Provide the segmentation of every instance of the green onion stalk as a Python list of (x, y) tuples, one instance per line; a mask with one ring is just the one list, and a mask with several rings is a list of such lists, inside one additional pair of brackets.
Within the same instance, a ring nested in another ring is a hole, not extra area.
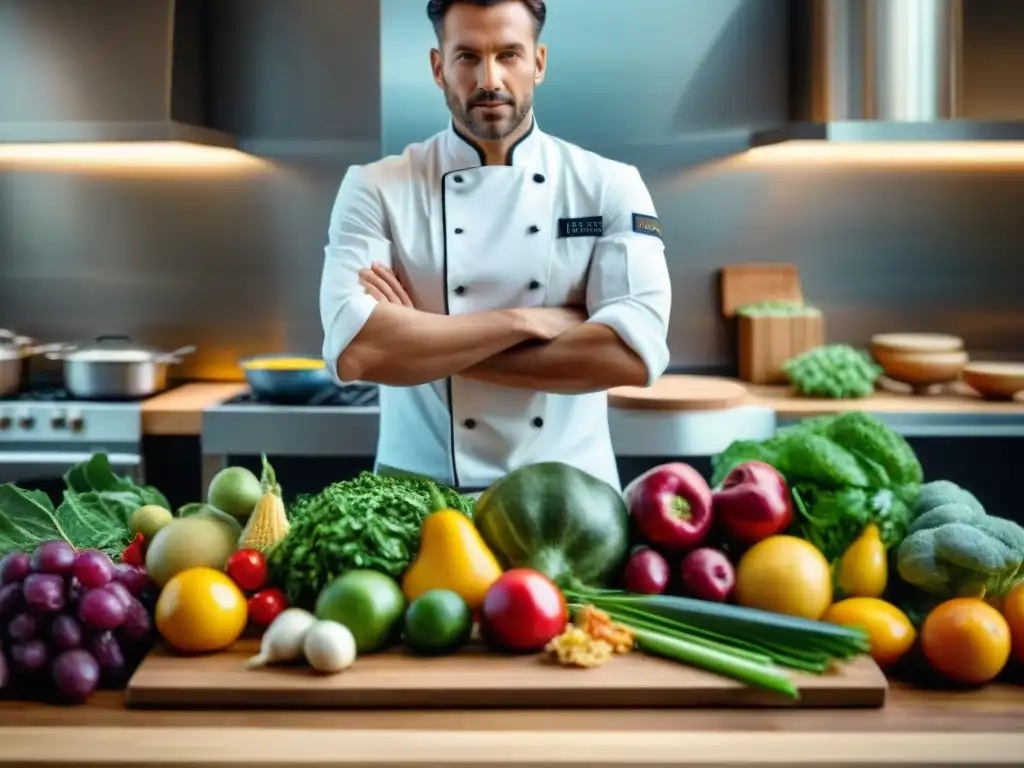
[(616, 590), (594, 589), (577, 586), (564, 592), (573, 613), (589, 604), (608, 614), (611, 619), (633, 631), (638, 650), (737, 680), (747, 685), (773, 691), (798, 700), (799, 692), (787, 670), (819, 675), (826, 673), (836, 661), (846, 661), (871, 651), (868, 637), (862, 630), (745, 607), (666, 595), (639, 595)]

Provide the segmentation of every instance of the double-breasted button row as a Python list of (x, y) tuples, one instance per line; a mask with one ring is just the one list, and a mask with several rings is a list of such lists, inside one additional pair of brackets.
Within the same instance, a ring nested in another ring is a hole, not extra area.
[[(463, 421), (463, 426), (468, 430), (474, 429), (477, 425), (476, 419), (468, 418)], [(542, 417), (534, 417), (531, 422), (532, 426), (536, 428), (542, 428), (544, 424)]]
[[(538, 234), (541, 230), (538, 225), (531, 225), (528, 229), (529, 234)], [(461, 227), (455, 227), (452, 232), (456, 235), (460, 235), (465, 233), (465, 230)]]
[[(466, 286), (462, 285), (458, 285), (452, 289), (453, 293), (460, 296), (464, 295), (466, 292)], [(532, 280), (528, 285), (529, 291), (538, 290), (542, 284), (536, 280)]]

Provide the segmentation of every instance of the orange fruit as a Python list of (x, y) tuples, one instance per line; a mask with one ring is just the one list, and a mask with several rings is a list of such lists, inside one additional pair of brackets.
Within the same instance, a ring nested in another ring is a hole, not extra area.
[(1002, 613), (1010, 628), (1013, 658), (1019, 662), (1024, 664), (1024, 582), (1018, 584), (1006, 594), (1002, 603)]
[(155, 625), (161, 636), (177, 650), (192, 653), (212, 652), (226, 649), (239, 638), (247, 625), (248, 613), (246, 598), (237, 585), (223, 572), (204, 567), (195, 567), (181, 572), (171, 578), (160, 594), (155, 609)]
[(1009, 660), (1011, 645), (1010, 628), (1005, 618), (994, 608), (983, 600), (972, 598), (955, 598), (941, 603), (929, 613), (921, 629), (920, 637), (922, 653), (933, 669), (952, 681), (972, 685), (987, 683), (999, 675)]

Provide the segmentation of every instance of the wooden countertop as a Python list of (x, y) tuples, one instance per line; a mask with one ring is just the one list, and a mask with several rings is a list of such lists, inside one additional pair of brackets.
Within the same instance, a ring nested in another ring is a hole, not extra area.
[(64, 708), (13, 702), (0, 703), (0, 766), (217, 766), (425, 766), (429, 765), (532, 766), (550, 765), (625, 766), (891, 765), (906, 766), (973, 765), (1017, 765), (1024, 750), (1024, 736), (1021, 732), (1024, 690), (1004, 684), (967, 692), (923, 691), (893, 683), (886, 708), (878, 710), (784, 710), (276, 711), (151, 711), (123, 709), (121, 692), (98, 692), (86, 707)]
[[(889, 412), (1001, 414), (1024, 414), (1024, 400), (1009, 402), (985, 401), (967, 389), (953, 387), (941, 394), (924, 396), (880, 391), (870, 397), (858, 400), (817, 399), (797, 397), (786, 386), (762, 386), (738, 382), (744, 385), (749, 394), (745, 403), (768, 406), (784, 417), (806, 417), (857, 409), (876, 413)], [(205, 382), (185, 384), (142, 403), (144, 434), (149, 435), (199, 435), (201, 431), (202, 411), (247, 390), (247, 385), (240, 382), (220, 383)]]
[(248, 390), (247, 384), (239, 382), (227, 383), (210, 383), (188, 383), (147, 400), (142, 405), (143, 433), (147, 435), (197, 435), (201, 434), (202, 410)]
[(983, 414), (1024, 414), (1024, 401), (986, 401), (967, 387), (954, 385), (934, 395), (916, 395), (900, 392), (879, 390), (867, 398), (842, 400), (798, 397), (786, 386), (769, 386), (744, 384), (752, 403), (762, 404), (775, 410), (778, 415), (804, 417), (854, 410), (861, 410), (874, 413), (960, 413)]

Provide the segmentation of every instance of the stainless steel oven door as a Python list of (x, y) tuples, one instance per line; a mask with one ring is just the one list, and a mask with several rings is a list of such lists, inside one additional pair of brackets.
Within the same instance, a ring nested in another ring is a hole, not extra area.
[[(73, 466), (91, 459), (92, 452), (34, 450), (5, 450), (0, 445), (0, 483), (31, 481), (62, 477)], [(112, 470), (117, 474), (128, 477), (138, 483), (143, 482), (144, 478), (142, 455), (135, 453), (125, 453), (113, 452), (107, 454)]]

